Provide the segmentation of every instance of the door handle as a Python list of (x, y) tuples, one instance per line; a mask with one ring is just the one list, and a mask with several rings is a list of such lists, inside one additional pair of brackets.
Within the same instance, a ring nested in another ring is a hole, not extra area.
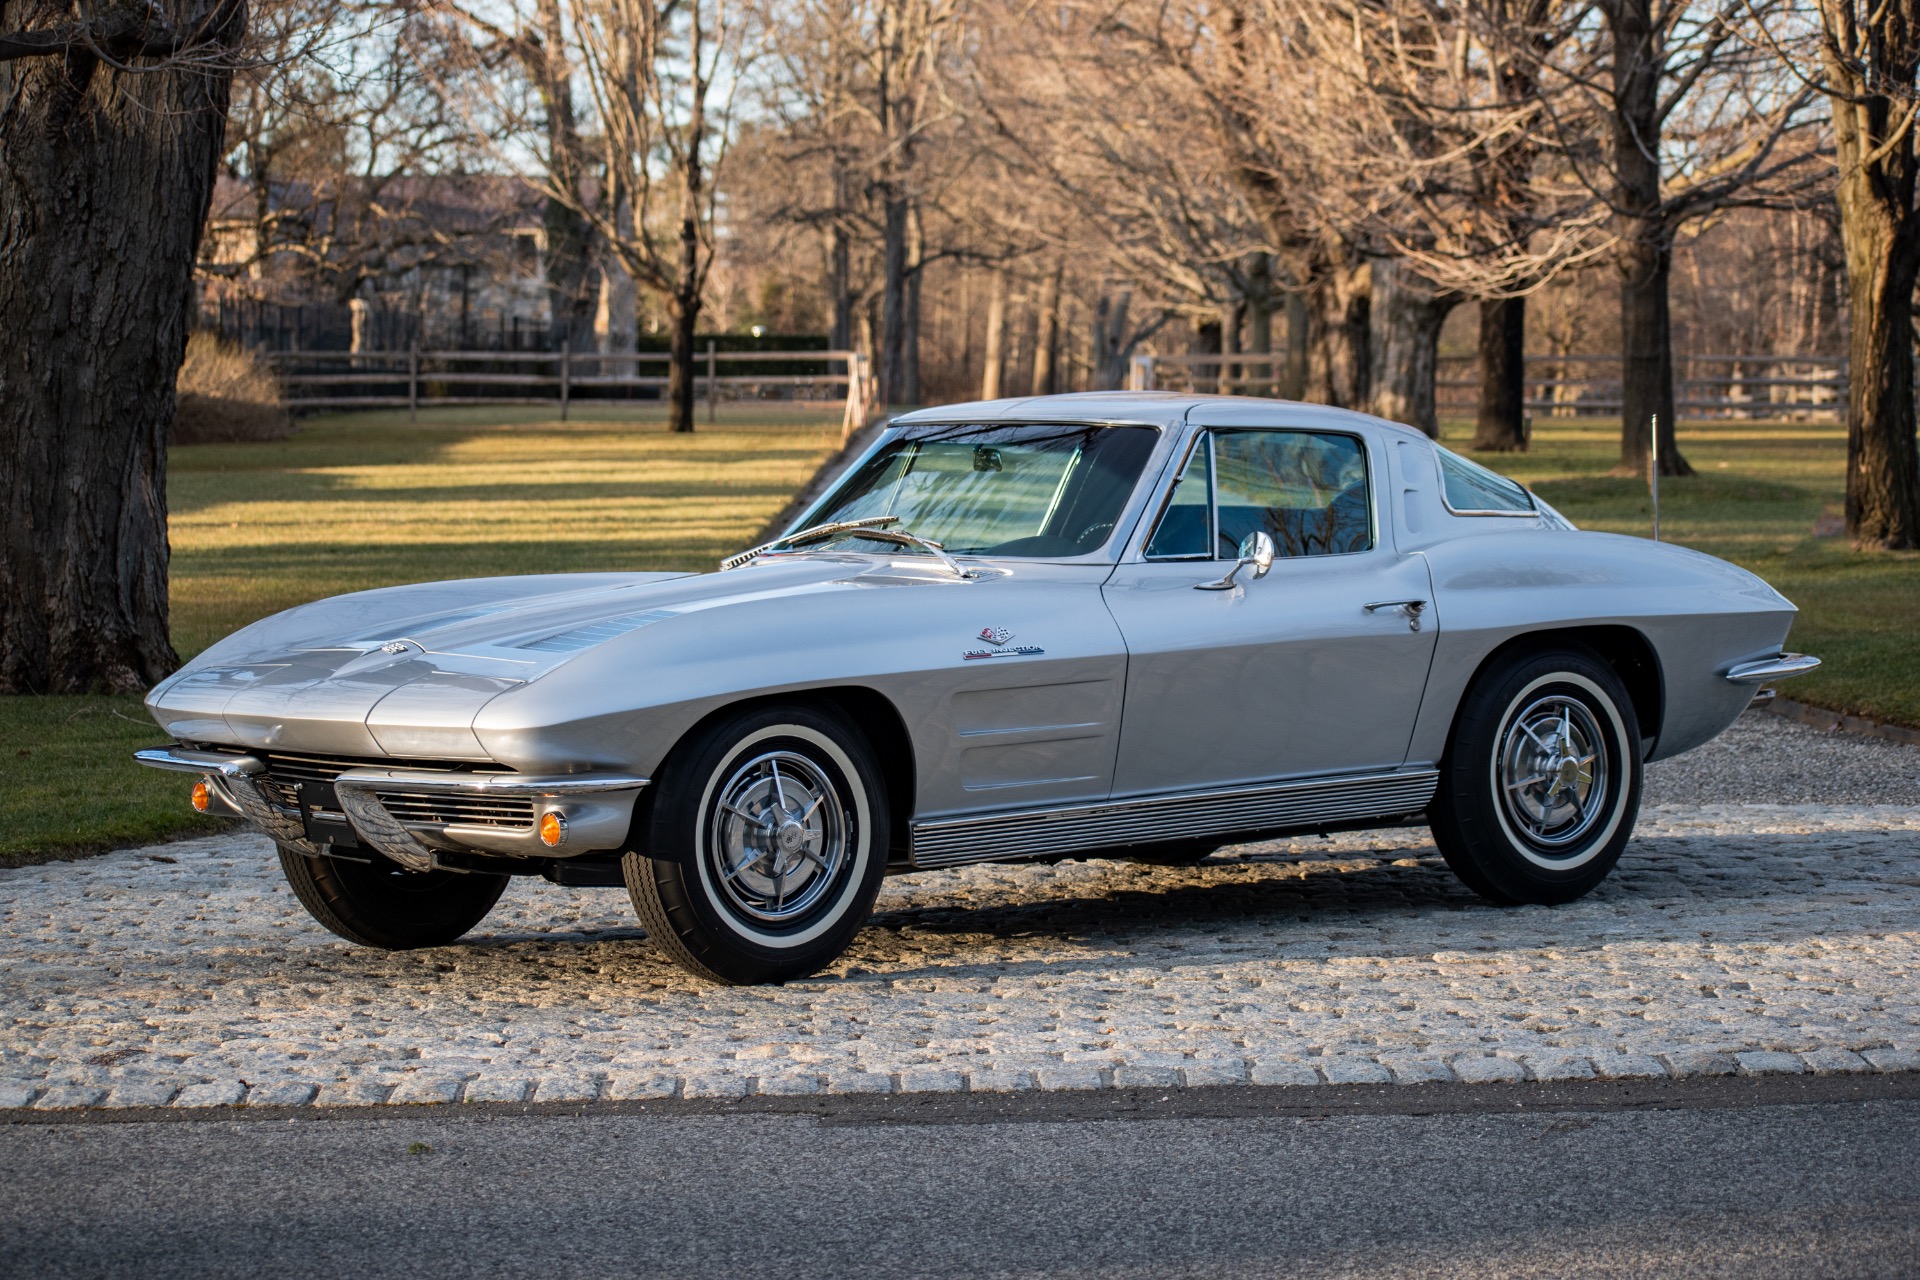
[(1363, 606), (1364, 610), (1371, 614), (1383, 609), (1391, 609), (1396, 608), (1402, 610), (1408, 618), (1410, 631), (1418, 633), (1421, 629), (1421, 617), (1429, 602), (1423, 599), (1383, 601), (1368, 603)]

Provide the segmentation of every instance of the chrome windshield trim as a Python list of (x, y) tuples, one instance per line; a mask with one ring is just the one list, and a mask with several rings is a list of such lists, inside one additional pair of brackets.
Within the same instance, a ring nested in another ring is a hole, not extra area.
[(1075, 555), (995, 557), (966, 552), (954, 553), (969, 559), (984, 559), (996, 564), (1111, 565), (1126, 559), (1139, 531), (1144, 512), (1164, 478), (1165, 454), (1176, 450), (1182, 432), (1188, 429), (1184, 422), (1171, 423), (1123, 417), (1021, 418), (980, 418), (965, 416), (942, 417), (903, 422), (893, 419), (860, 456), (849, 463), (788, 528), (793, 532), (804, 532), (810, 520), (831, 501), (841, 484), (882, 450), (918, 430), (966, 427), (990, 429), (1024, 425), (1054, 427), (1143, 428), (1155, 432), (1156, 442), (1132, 490), (1122, 504), (1114, 527), (1099, 547)]

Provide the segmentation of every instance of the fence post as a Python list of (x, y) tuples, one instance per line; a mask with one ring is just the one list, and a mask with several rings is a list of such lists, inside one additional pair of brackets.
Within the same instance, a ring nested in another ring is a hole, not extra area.
[(409, 350), (408, 392), (409, 408), (409, 424), (417, 422), (420, 353), (417, 338)]
[(864, 417), (863, 406), (863, 380), (864, 372), (861, 366), (862, 357), (856, 352), (846, 353), (847, 381), (841, 443), (845, 444)]
[(716, 342), (710, 339), (706, 349), (708, 420), (710, 425), (717, 421), (717, 406), (718, 394), (717, 375)]
[(570, 393), (570, 379), (571, 351), (570, 347), (563, 347), (561, 354), (560, 383), (559, 397), (560, 401), (560, 420), (564, 422), (568, 420)]
[(1150, 355), (1134, 355), (1130, 362), (1127, 390), (1132, 391), (1146, 391), (1152, 389), (1154, 377), (1154, 357)]

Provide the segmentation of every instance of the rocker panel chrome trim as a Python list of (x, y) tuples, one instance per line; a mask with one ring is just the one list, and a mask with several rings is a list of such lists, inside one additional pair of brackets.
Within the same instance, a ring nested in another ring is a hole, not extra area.
[(1428, 768), (1146, 798), (1064, 808), (915, 823), (912, 829), (912, 866), (919, 870), (970, 863), (1038, 857), (1088, 850), (1412, 814), (1424, 809), (1437, 789), (1438, 771)]

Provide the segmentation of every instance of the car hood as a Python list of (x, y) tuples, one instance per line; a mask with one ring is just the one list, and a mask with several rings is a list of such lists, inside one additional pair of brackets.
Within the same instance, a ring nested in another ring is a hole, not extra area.
[(357, 593), (315, 602), (255, 623), (211, 647), (153, 690), (146, 702), (158, 721), (182, 740), (298, 752), (468, 760), (488, 759), (470, 725), (484, 704), (622, 636), (687, 615), (782, 595), (855, 589), (923, 571), (875, 565), (872, 558), (810, 555), (727, 573), (554, 575), (430, 583)]

